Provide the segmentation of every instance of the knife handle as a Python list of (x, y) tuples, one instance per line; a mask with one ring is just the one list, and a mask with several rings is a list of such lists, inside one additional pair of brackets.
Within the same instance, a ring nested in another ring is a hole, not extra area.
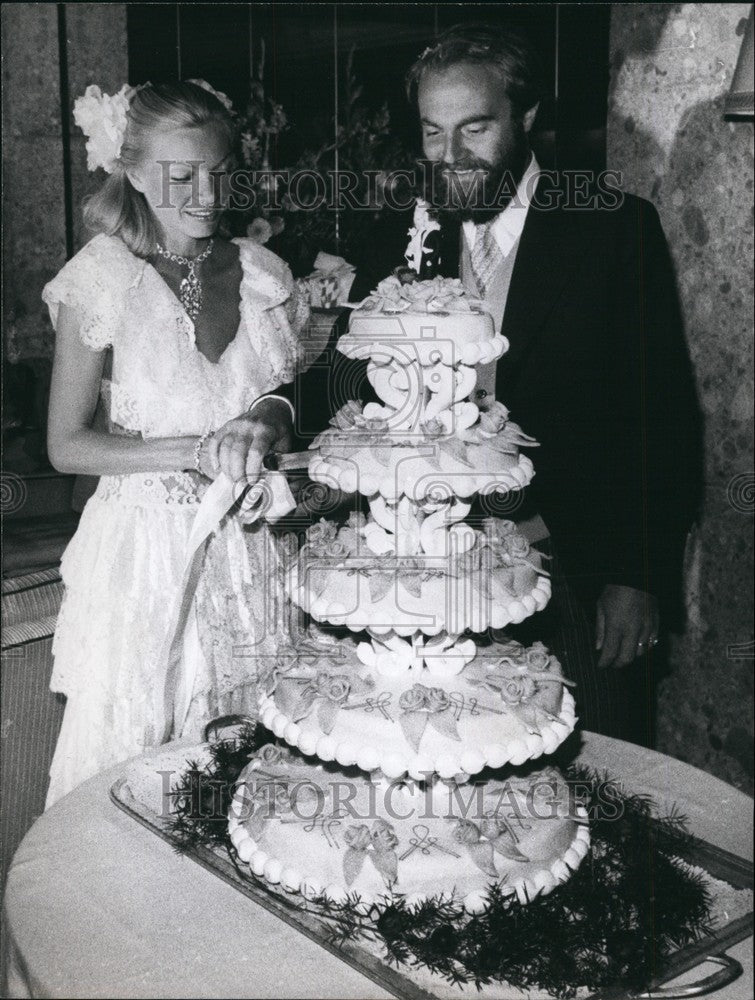
[(311, 460), (316, 453), (315, 449), (306, 451), (293, 453), (281, 453), (271, 452), (264, 456), (262, 463), (263, 468), (269, 471), (294, 472), (297, 471), (302, 472), (307, 470)]

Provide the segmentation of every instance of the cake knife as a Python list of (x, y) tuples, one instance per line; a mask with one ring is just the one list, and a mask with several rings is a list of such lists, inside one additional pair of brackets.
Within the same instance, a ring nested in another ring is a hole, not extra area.
[(269, 452), (263, 459), (262, 464), (265, 469), (269, 471), (291, 472), (302, 471), (306, 471), (312, 458), (318, 454), (318, 448), (304, 451), (288, 453), (281, 453)]

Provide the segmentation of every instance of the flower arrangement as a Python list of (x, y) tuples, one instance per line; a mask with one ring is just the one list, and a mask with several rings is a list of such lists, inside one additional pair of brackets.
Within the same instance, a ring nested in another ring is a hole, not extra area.
[(242, 160), (246, 168), (252, 170), (270, 170), (271, 142), (288, 129), (288, 120), (283, 106), (266, 96), (264, 88), (264, 74), (266, 53), (264, 37), (260, 42), (260, 52), (255, 74), (251, 78), (250, 96), (243, 116), (240, 121), (240, 135)]
[[(283, 213), (257, 207), (245, 221), (247, 235), (266, 244), (288, 262), (295, 277), (303, 277), (313, 272), (318, 252), (341, 255), (348, 261), (356, 260), (368, 230), (383, 207), (386, 185), (392, 184), (391, 171), (413, 165), (409, 151), (390, 133), (390, 115), (385, 104), (376, 111), (368, 108), (354, 72), (354, 49), (349, 54), (346, 66), (342, 119), (334, 131), (334, 138), (325, 140), (318, 148), (306, 151), (296, 160), (288, 164), (273, 162), (277, 141), (289, 128), (289, 119), (283, 107), (266, 95), (264, 85), (265, 48), (263, 40), (246, 110), (240, 120), (241, 160), (245, 169), (265, 173), (273, 167), (288, 170), (290, 175), (307, 171), (325, 176), (336, 169), (353, 173), (359, 183), (352, 193), (356, 203), (369, 205), (367, 210), (342, 207), (337, 213), (327, 199), (307, 210), (278, 188)], [(271, 185), (283, 185), (283, 179), (269, 176), (260, 179), (257, 194), (271, 193)], [(300, 200), (307, 203), (309, 194), (304, 183), (299, 185)]]

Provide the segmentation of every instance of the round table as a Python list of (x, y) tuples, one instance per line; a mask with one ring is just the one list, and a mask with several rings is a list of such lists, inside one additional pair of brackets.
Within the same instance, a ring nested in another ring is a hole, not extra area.
[[(189, 859), (176, 854), (169, 845), (121, 811), (109, 800), (109, 788), (126, 770), (124, 763), (91, 779), (56, 804), (35, 823), (16, 852), (3, 901), (8, 997), (137, 998), (231, 997), (244, 998), (384, 998), (391, 994)], [(742, 857), (752, 857), (752, 801), (744, 794), (712, 776), (669, 757), (639, 747), (585, 732), (580, 759), (622, 780), (626, 788), (651, 794), (660, 805), (676, 802), (689, 817), (692, 833)], [(752, 938), (728, 951), (744, 965), (744, 976), (715, 995), (722, 1000), (748, 1000), (753, 997)], [(678, 982), (702, 978), (700, 967)], [(461, 996), (477, 996), (473, 986)]]

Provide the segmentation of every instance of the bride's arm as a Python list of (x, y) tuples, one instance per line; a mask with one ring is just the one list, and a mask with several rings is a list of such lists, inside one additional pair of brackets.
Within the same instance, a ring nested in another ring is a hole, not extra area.
[[(196, 436), (150, 439), (116, 435), (93, 430), (91, 426), (97, 403), (106, 351), (95, 351), (83, 343), (79, 335), (79, 320), (75, 311), (62, 303), (59, 311), (48, 420), (48, 455), (53, 466), (62, 473), (101, 475), (177, 471), (193, 468), (195, 448), (198, 440)], [(202, 458), (210, 475), (208, 448), (204, 447)]]

